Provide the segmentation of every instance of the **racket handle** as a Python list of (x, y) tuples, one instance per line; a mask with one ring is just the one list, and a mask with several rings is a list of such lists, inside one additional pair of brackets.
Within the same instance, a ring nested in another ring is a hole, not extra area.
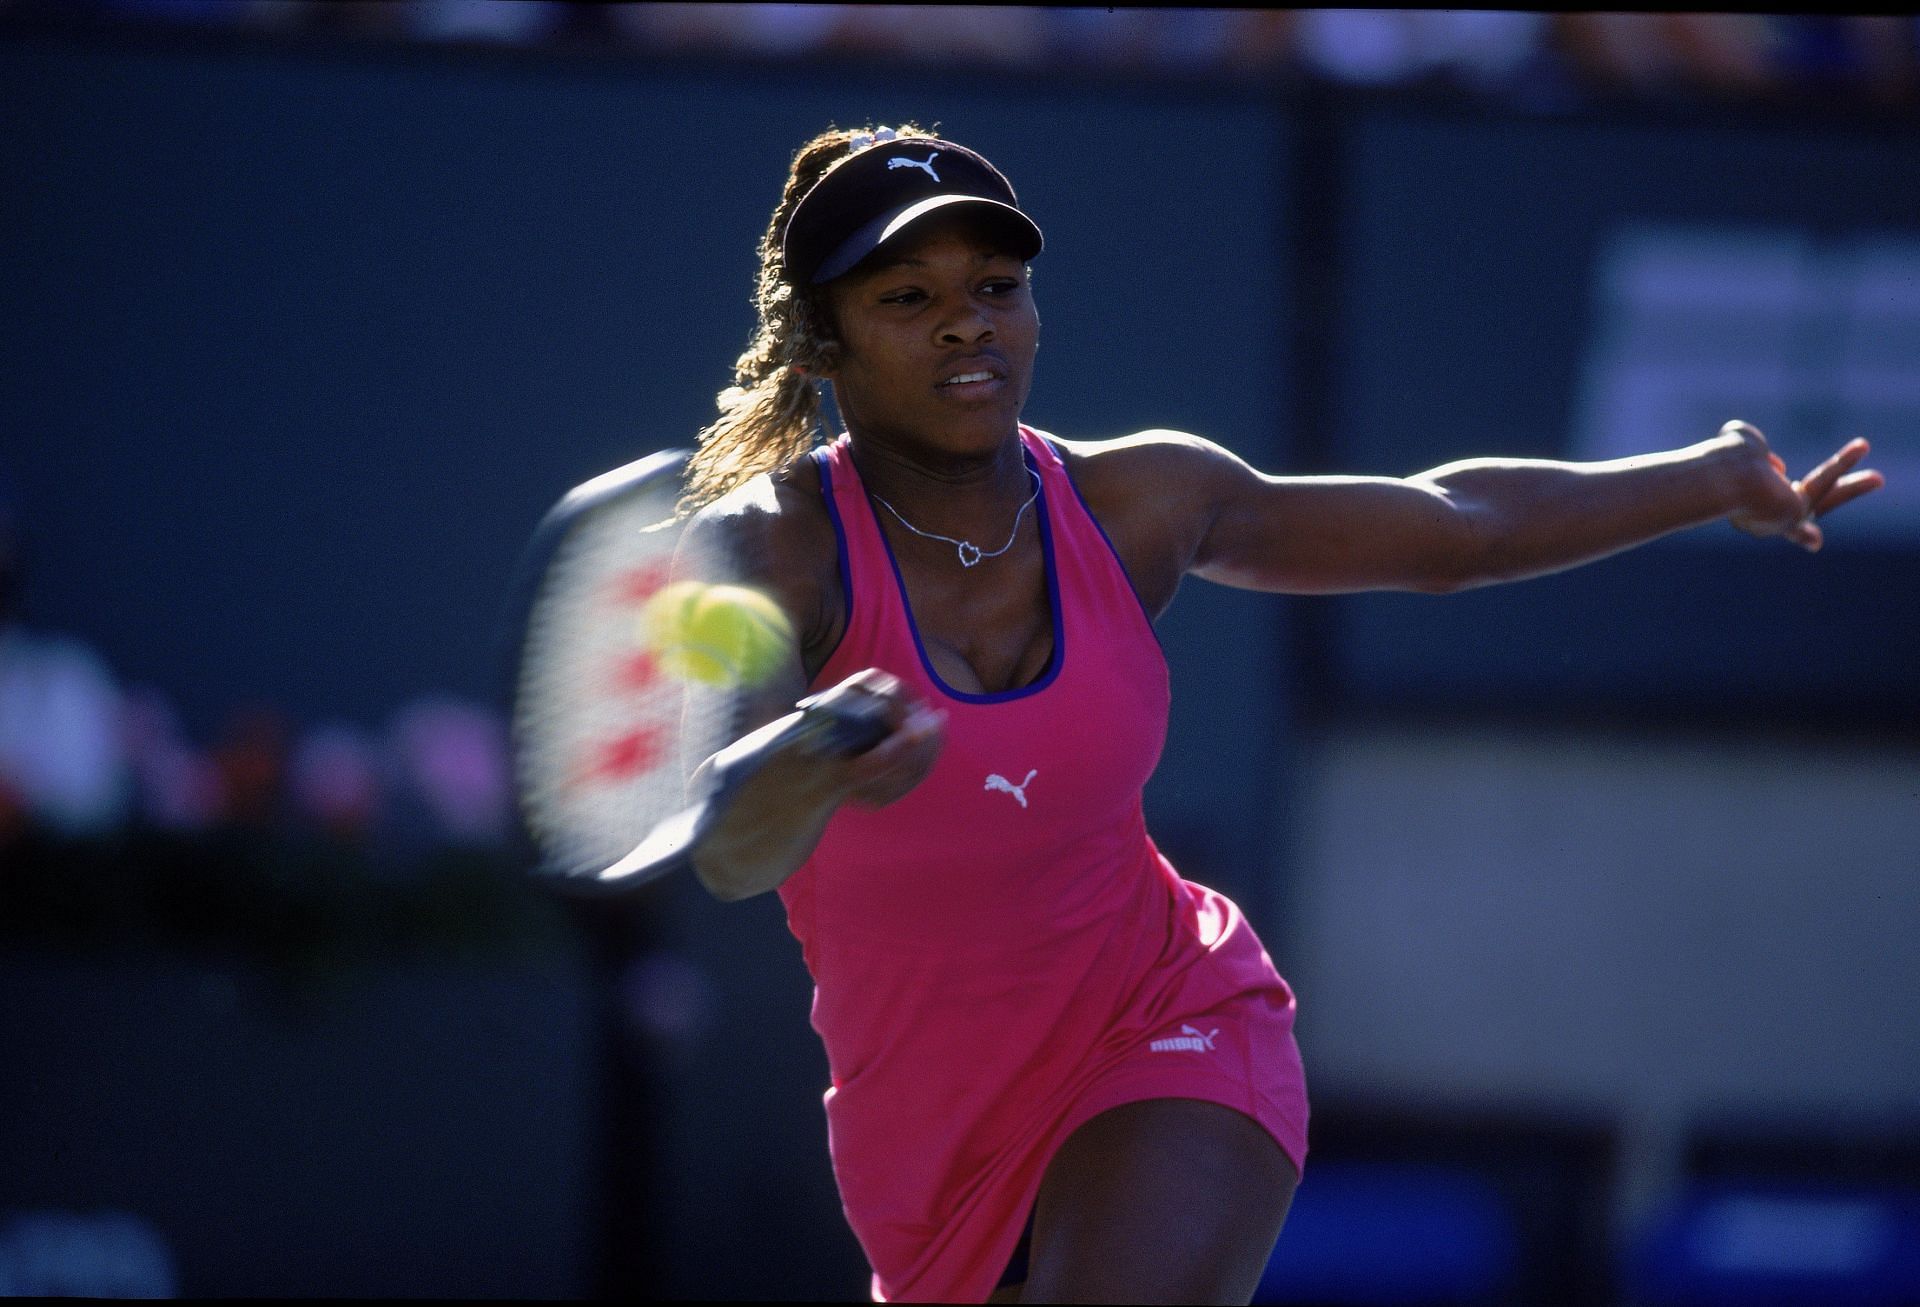
[(796, 705), (802, 714), (803, 732), (816, 737), (810, 742), (820, 751), (850, 756), (865, 752), (887, 736), (891, 729), (885, 700), (861, 691), (836, 688), (800, 700)]
[(618, 862), (595, 875), (552, 875), (549, 881), (584, 897), (603, 897), (623, 893), (686, 866), (738, 787), (781, 747), (802, 740), (821, 753), (858, 754), (874, 746), (891, 732), (885, 699), (855, 689), (838, 687), (799, 701), (791, 721), (753, 751), (720, 763), (707, 798), (654, 827), (643, 841)]

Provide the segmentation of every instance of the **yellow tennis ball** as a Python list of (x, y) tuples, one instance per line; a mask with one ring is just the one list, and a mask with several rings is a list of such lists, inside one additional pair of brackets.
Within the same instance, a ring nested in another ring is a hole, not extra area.
[(665, 670), (680, 677), (719, 686), (755, 686), (767, 681), (791, 655), (794, 643), (792, 627), (783, 610), (763, 594), (745, 587), (685, 581), (666, 586), (644, 603), (639, 618), (641, 641)]

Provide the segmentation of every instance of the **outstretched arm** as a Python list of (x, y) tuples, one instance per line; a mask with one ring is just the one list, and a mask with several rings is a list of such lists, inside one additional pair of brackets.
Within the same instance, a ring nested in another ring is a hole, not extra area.
[(941, 747), (943, 715), (922, 704), (898, 679), (873, 668), (858, 672), (827, 691), (834, 696), (864, 695), (882, 700), (892, 731), (866, 752), (850, 757), (798, 741), (773, 748), (824, 655), (811, 652), (823, 641), (838, 640), (827, 600), (820, 594), (822, 574), (835, 576), (832, 529), (819, 502), (789, 494), (770, 481), (756, 481), (700, 511), (687, 526), (675, 577), (686, 577), (692, 558), (727, 558), (733, 567), (695, 579), (744, 581), (764, 591), (785, 613), (801, 641), (741, 708), (744, 736), (702, 763), (692, 789), (699, 790), (699, 773), (723, 760), (761, 753), (761, 768), (745, 780), (693, 855), (693, 868), (701, 885), (722, 901), (738, 900), (776, 888), (811, 856), (834, 813), (846, 802), (876, 808), (902, 797), (928, 774)]
[(1475, 458), (1407, 478), (1264, 477), (1214, 445), (1188, 445), (1189, 470), (1198, 470), (1205, 523), (1187, 570), (1219, 582), (1254, 589), (1308, 594), (1387, 589), (1442, 593), (1551, 573), (1596, 560), (1685, 528), (1724, 518), (1750, 535), (1779, 535), (1812, 551), (1823, 543), (1817, 517), (1884, 484), (1879, 472), (1854, 469), (1869, 450), (1864, 439), (1850, 442), (1799, 482), (1791, 479), (1756, 427), (1731, 421), (1715, 437), (1676, 451), (1599, 462)]

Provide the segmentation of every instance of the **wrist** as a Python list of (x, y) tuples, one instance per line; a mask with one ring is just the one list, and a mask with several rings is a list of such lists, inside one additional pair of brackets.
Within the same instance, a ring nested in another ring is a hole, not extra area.
[(1762, 497), (1758, 492), (1771, 473), (1763, 452), (1735, 430), (1725, 428), (1721, 433), (1697, 445), (1717, 517), (1725, 517), (1749, 508)]

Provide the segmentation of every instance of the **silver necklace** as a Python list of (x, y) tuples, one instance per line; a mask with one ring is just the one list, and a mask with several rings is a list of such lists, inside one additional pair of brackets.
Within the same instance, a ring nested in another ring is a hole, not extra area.
[(1006, 543), (997, 550), (987, 552), (971, 542), (924, 531), (909, 522), (886, 500), (869, 491), (872, 498), (884, 507), (907, 529), (919, 536), (954, 545), (963, 568), (972, 568), (985, 559), (997, 557), (1008, 551), (1014, 542), (1027, 509), (1034, 503), (1041, 488), (1039, 474), (1029, 466), (1027, 470), (1033, 482), (1033, 491), (1017, 513), (1013, 528)]

